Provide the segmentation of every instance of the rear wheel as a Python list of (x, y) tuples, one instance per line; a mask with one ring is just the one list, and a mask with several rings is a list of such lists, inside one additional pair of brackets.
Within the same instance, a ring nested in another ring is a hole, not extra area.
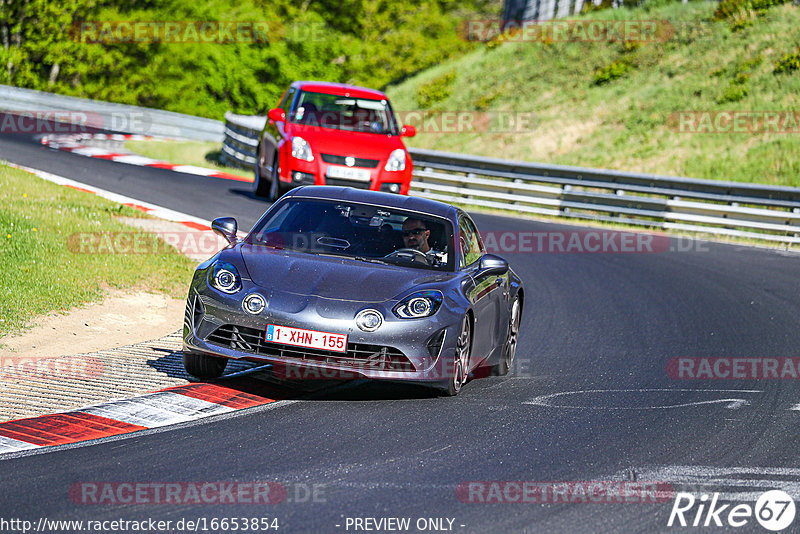
[(447, 389), (444, 390), (444, 394), (448, 396), (455, 396), (460, 392), (463, 386), (467, 381), (469, 369), (471, 346), (471, 323), (468, 315), (465, 315), (462, 321), (461, 330), (458, 338), (456, 342), (456, 349), (452, 368), (452, 372), (447, 384)]
[(183, 352), (183, 359), (184, 367), (189, 374), (201, 379), (208, 379), (217, 378), (223, 374), (227, 364), (227, 359), (197, 353)]

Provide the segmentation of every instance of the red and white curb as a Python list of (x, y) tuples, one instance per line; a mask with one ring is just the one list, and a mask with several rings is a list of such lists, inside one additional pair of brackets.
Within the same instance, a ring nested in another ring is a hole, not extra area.
[(0, 454), (24, 451), (59, 445), (65, 445), (187, 422), (248, 408), (275, 403), (277, 399), (268, 398), (214, 384), (204, 383), (196, 383), (169, 388), (137, 397), (104, 403), (72, 411), (0, 423)]
[(135, 134), (124, 134), (116, 133), (112, 134), (98, 133), (77, 133), (75, 134), (49, 134), (42, 137), (41, 143), (47, 145), (51, 142), (75, 142), (83, 140), (108, 141), (148, 140), (176, 140), (172, 138)]
[(157, 139), (149, 136), (119, 134), (67, 134), (63, 135), (49, 135), (41, 138), (41, 143), (52, 148), (73, 153), (79, 155), (133, 165), (171, 170), (182, 173), (218, 178), (229, 180), (252, 183), (254, 179), (203, 167), (189, 165), (180, 165), (161, 161), (135, 154), (115, 151), (106, 148), (87, 146), (81, 142), (88, 140), (111, 140), (116, 141)]
[[(276, 399), (268, 398), (213, 384), (195, 383), (166, 389), (132, 398), (109, 402), (67, 412), (22, 419), (0, 423), (0, 454), (24, 451), (58, 445), (65, 445), (181, 423), (252, 407), (275, 403)], [(6, 162), (8, 166), (31, 173), (45, 180), (80, 191), (93, 194), (167, 220), (177, 222), (195, 230), (210, 231), (210, 226), (205, 220), (78, 182), (40, 170)]]

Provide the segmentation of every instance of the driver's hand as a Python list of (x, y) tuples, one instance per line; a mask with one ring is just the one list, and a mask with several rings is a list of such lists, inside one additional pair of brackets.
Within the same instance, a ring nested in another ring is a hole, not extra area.
[(439, 266), (447, 262), (444, 258), (444, 254), (433, 251), (429, 251), (426, 255), (428, 259), (429, 264)]

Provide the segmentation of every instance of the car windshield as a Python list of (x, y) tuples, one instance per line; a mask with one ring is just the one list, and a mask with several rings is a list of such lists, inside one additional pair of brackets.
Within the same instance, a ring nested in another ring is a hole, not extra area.
[(307, 91), (300, 91), (293, 111), (290, 115), (290, 121), (295, 123), (326, 128), (387, 135), (399, 135), (398, 128), (388, 101), (384, 99), (377, 100), (326, 94)]
[(366, 262), (381, 263), (444, 271), (454, 271), (455, 258), (452, 252), (453, 232), (452, 226), (448, 220), (407, 211), (349, 202), (290, 198), (285, 200), (260, 221), (249, 235), (246, 242), (250, 244), (325, 256), (343, 257)]

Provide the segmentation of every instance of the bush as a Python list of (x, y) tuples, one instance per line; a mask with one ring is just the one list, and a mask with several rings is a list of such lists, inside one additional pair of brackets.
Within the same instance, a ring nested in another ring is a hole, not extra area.
[(428, 82), (421, 85), (417, 88), (415, 93), (417, 102), (421, 108), (426, 109), (435, 104), (446, 100), (450, 95), (452, 91), (452, 84), (457, 76), (454, 71), (439, 76)]
[(596, 70), (593, 77), (593, 85), (603, 85), (624, 76), (628, 71), (632, 69), (632, 65), (627, 61), (621, 60), (617, 60), (606, 66)]
[(713, 20), (720, 21), (729, 19), (746, 9), (747, 0), (721, 0), (713, 14)]
[(777, 6), (786, 3), (791, 0), (721, 0), (714, 12), (713, 16), (713, 20), (721, 21), (730, 19), (741, 13), (752, 11), (761, 12), (771, 7)]
[(731, 83), (718, 99), (717, 102), (721, 104), (732, 102), (738, 102), (747, 96), (749, 92), (746, 86), (740, 83)]
[(733, 21), (730, 26), (731, 31), (735, 33), (740, 31), (748, 27), (753, 25), (753, 20), (745, 15), (740, 17), (736, 17)]
[(788, 53), (783, 55), (776, 63), (773, 72), (777, 74), (789, 73), (800, 69), (800, 52), (796, 52), (794, 53)]
[(608, 9), (613, 7), (613, 0), (601, 0), (599, 4), (595, 4), (591, 1), (584, 2), (581, 10), (581, 14), (585, 14), (603, 10)]

